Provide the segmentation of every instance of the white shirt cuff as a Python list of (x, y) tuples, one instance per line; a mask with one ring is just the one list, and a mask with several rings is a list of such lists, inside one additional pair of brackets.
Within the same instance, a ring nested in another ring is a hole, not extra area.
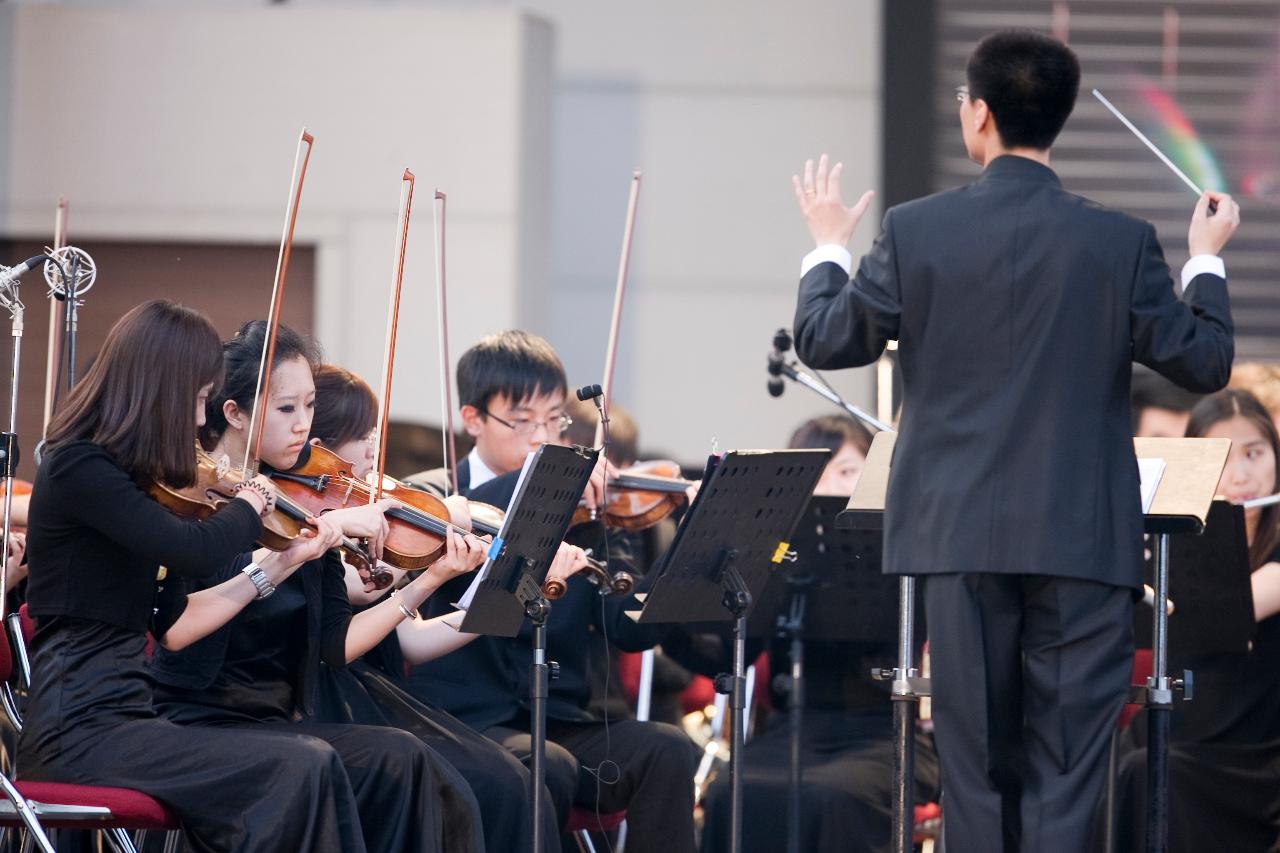
[(806, 255), (802, 260), (801, 273), (802, 278), (818, 264), (826, 262), (833, 262), (839, 265), (848, 276), (852, 266), (852, 255), (845, 247), (835, 244), (827, 244), (818, 247)]
[(1195, 277), (1202, 274), (1212, 274), (1224, 279), (1226, 278), (1225, 265), (1221, 257), (1216, 255), (1202, 254), (1191, 257), (1183, 267), (1181, 275), (1182, 287), (1184, 291)]

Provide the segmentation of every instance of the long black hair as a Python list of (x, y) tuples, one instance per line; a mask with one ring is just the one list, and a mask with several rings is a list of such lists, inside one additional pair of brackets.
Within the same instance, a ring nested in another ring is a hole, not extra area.
[[(1186, 437), (1203, 437), (1216, 424), (1238, 417), (1243, 417), (1259, 429), (1271, 447), (1276, 462), (1275, 487), (1280, 487), (1280, 436), (1270, 415), (1254, 395), (1245, 390), (1228, 388), (1208, 396), (1201, 400), (1192, 410), (1186, 433)], [(1280, 504), (1273, 504), (1262, 509), (1254, 539), (1249, 548), (1250, 569), (1256, 569), (1265, 563), (1280, 541)]]
[(318, 438), (326, 448), (333, 449), (350, 441), (367, 438), (377, 425), (378, 401), (368, 384), (359, 376), (337, 365), (323, 364), (315, 372), (316, 402), (309, 438)]
[(73, 389), (48, 429), (47, 453), (63, 443), (84, 439), (101, 445), (138, 481), (157, 481), (181, 488), (195, 483), (196, 398), (201, 387), (221, 380), (223, 359), (217, 331), (203, 314), (169, 301), (153, 299), (132, 309), (114, 324), (91, 368)]
[[(223, 406), (228, 399), (234, 401), (240, 410), (246, 412), (252, 411), (260, 366), (265, 350), (267, 327), (266, 321), (256, 320), (242, 325), (235, 336), (221, 345), (225, 366), (225, 376), (220, 393), (210, 396), (206, 408), (206, 423), (200, 434), (200, 441), (206, 449), (211, 449), (225, 433), (228, 426)], [(277, 332), (271, 367), (273, 371), (283, 362), (300, 357), (306, 360), (314, 373), (320, 362), (320, 354), (314, 343), (288, 327), (280, 324)]]

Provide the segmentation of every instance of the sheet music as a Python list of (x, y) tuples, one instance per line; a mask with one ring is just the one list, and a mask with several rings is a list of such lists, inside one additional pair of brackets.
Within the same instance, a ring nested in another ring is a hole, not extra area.
[[(476, 573), (471, 583), (465, 592), (454, 605), (460, 610), (466, 610), (469, 606), (477, 589), (487, 576), (497, 551), (492, 548), (485, 562)], [(531, 451), (526, 457), (514, 490), (512, 501), (520, 494), (527, 475), (537, 451)], [(507, 526), (510, 522), (509, 506), (505, 509), (509, 511), (505, 517), (496, 542), (500, 542), (506, 536)]]
[(1150, 511), (1158, 486), (1166, 467), (1166, 461), (1162, 458), (1138, 458), (1140, 481), (1140, 488), (1142, 511), (1145, 515)]

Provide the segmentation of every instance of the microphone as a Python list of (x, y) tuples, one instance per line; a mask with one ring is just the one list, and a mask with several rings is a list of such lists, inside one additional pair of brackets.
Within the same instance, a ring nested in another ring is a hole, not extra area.
[(603, 439), (603, 445), (608, 445), (608, 431), (609, 419), (606, 413), (602, 386), (598, 384), (584, 385), (576, 391), (577, 398), (583, 402), (591, 400), (594, 404), (599, 414), (601, 428), (597, 433), (597, 439)]
[(768, 372), (770, 376), (767, 385), (768, 393), (773, 397), (781, 397), (785, 389), (785, 384), (782, 378), (785, 361), (784, 353), (790, 350), (792, 345), (791, 335), (787, 329), (783, 328), (777, 331), (773, 338), (773, 349), (768, 358)]
[(29, 258), (16, 266), (5, 269), (0, 269), (0, 287), (6, 286), (20, 278), (23, 275), (33, 269), (44, 264), (47, 259), (44, 254)]

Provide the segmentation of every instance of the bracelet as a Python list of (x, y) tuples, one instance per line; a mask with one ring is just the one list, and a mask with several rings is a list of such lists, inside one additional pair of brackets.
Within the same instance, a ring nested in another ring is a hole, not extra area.
[(233, 492), (238, 495), (243, 490), (248, 489), (252, 491), (262, 499), (263, 505), (260, 515), (265, 516), (270, 514), (275, 509), (275, 494), (258, 482), (251, 480), (246, 480), (234, 485)]
[[(422, 619), (421, 614), (415, 610), (407, 606), (402, 602), (398, 602), (397, 605), (399, 610), (405, 617), (417, 621)], [(391, 597), (397, 597), (400, 591), (396, 590), (391, 593)]]
[(256, 598), (259, 600), (269, 597), (276, 591), (276, 587), (269, 581), (264, 571), (257, 563), (251, 562), (241, 570), (243, 574), (247, 576), (256, 588), (257, 592)]

